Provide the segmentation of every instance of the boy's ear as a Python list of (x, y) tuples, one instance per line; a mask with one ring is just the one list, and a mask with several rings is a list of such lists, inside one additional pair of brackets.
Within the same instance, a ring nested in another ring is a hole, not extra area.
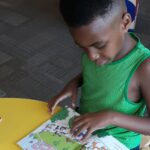
[(128, 32), (130, 26), (132, 22), (131, 15), (128, 13), (124, 13), (122, 16), (122, 29), (124, 32)]

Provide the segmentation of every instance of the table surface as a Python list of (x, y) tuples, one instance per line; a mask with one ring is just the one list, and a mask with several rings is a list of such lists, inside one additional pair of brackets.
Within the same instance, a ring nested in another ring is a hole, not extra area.
[[(2, 121), (0, 123), (0, 149), (3, 150), (20, 150), (21, 148), (16, 144), (17, 142), (18, 141), (36, 128), (51, 117), (51, 115), (48, 110), (48, 106), (46, 102), (39, 101), (35, 100), (28, 99), (12, 98), (0, 98), (0, 117), (2, 117)], [(55, 113), (59, 111), (60, 108), (58, 106), (55, 110)]]

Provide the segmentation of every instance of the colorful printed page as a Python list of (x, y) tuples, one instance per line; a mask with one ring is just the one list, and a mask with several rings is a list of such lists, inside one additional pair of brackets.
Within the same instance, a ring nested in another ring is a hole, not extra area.
[(22, 139), (17, 143), (23, 150), (128, 150), (128, 148), (127, 148), (117, 140), (111, 136), (108, 136), (101, 138), (95, 135), (96, 136), (91, 136), (84, 145), (81, 141), (82, 137), (86, 134), (86, 131), (75, 138), (70, 133), (70, 127), (75, 116), (79, 116), (80, 115), (73, 110), (73, 109), (66, 107), (60, 111), (60, 112), (55, 115), (49, 120), (44, 123), (39, 127), (31, 133)]

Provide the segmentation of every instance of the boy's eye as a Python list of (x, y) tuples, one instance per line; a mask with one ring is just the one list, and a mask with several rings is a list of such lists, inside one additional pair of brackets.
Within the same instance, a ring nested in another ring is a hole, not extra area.
[(106, 45), (102, 45), (104, 46), (95, 46), (95, 48), (100, 49), (102, 49), (106, 47)]

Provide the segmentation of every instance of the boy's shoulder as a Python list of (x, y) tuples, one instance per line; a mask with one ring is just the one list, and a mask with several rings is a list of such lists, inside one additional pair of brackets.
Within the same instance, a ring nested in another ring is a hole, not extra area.
[(150, 72), (150, 55), (148, 58), (141, 63), (137, 71), (139, 73), (137, 74), (143, 75), (141, 74)]
[(145, 83), (145, 85), (149, 84), (150, 86), (150, 57), (149, 57), (141, 63), (136, 72), (137, 73), (140, 85), (143, 85), (143, 87)]

